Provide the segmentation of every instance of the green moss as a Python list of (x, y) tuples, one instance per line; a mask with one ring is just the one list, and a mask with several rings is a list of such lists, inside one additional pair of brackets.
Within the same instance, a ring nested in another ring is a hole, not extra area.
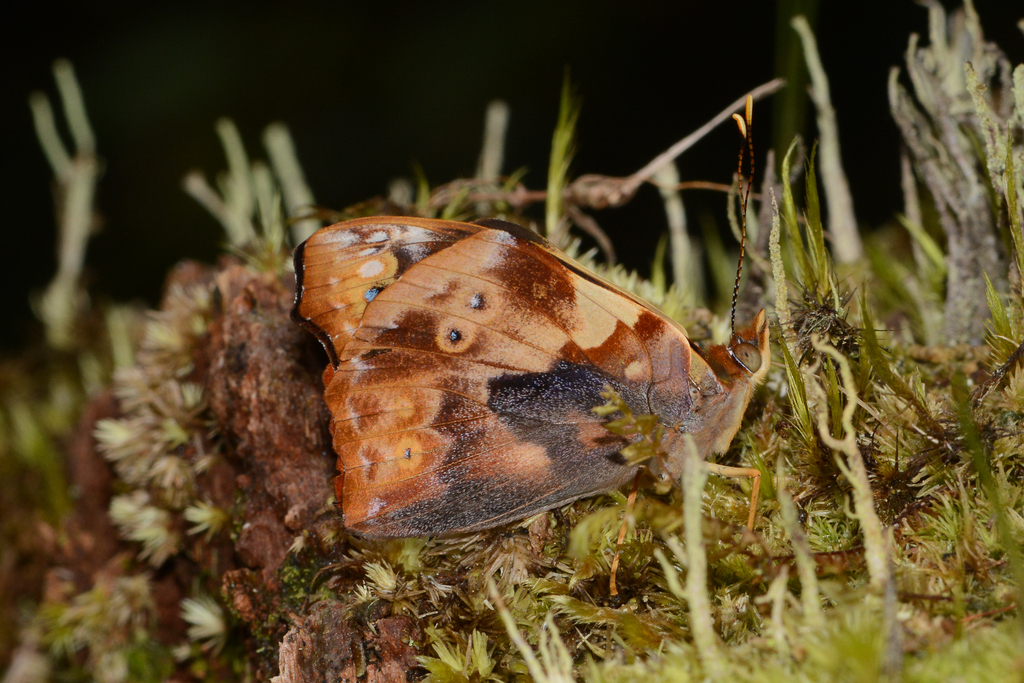
[(45, 603), (39, 614), (44, 635), (43, 641), (57, 659), (73, 662), (79, 653), (86, 653), (82, 673), (97, 680), (112, 683), (124, 681), (163, 681), (174, 669), (170, 650), (154, 641), (151, 632), (155, 625), (155, 607), (150, 592), (147, 576), (121, 577), (99, 583), (90, 590), (75, 596), (67, 602)]

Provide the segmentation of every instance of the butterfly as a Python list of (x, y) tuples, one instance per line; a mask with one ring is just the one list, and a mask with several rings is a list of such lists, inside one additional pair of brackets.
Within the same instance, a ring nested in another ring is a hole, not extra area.
[(639, 470), (619, 453), (631, 441), (608, 430), (594, 408), (607, 402), (601, 393), (610, 386), (636, 414), (657, 414), (664, 429), (665, 457), (645, 463), (657, 476), (679, 478), (682, 470), (684, 434), (690, 434), (702, 458), (728, 449), (754, 390), (769, 368), (769, 333), (764, 311), (734, 332), (729, 344), (701, 347), (689, 339), (683, 327), (637, 297), (589, 272), (534, 232), (514, 223), (491, 219), (467, 223), (422, 218), (374, 216), (322, 228), (295, 250), (296, 296), (292, 317), (319, 339), (330, 359), (323, 376), (339, 473), (334, 484), (347, 529), (368, 537), (430, 536), (491, 528), (622, 486)]

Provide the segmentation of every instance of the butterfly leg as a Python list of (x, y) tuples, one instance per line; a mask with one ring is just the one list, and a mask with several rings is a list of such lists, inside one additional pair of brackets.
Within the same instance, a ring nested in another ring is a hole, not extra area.
[(759, 497), (761, 472), (755, 468), (726, 466), (712, 463), (706, 463), (709, 471), (720, 476), (731, 478), (739, 478), (744, 477), (751, 478), (753, 482), (747, 526), (748, 529), (752, 530), (754, 524), (756, 509)]
[(610, 596), (617, 596), (618, 592), (616, 582), (616, 574), (620, 559), (621, 546), (624, 540), (628, 525), (628, 518), (634, 505), (638, 490), (642, 470), (639, 470), (634, 478), (628, 498), (616, 545), (616, 549), (611, 566), (610, 573)]

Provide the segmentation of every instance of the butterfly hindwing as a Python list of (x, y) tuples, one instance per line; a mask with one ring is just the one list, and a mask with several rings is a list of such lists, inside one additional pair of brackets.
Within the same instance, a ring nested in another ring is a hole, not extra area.
[(589, 409), (603, 401), (599, 394), (608, 379), (588, 367), (563, 362), (552, 372), (495, 372), (490, 365), (422, 351), (399, 348), (342, 362), (324, 395), (334, 414), (333, 435), (341, 472), (337, 482), (347, 527), (374, 536), (424, 535), (492, 526), (624, 483), (634, 472), (615, 455), (627, 442), (609, 433)]

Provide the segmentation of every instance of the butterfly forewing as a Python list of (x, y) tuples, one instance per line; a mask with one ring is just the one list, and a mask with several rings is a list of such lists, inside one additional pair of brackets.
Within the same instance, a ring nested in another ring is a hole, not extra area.
[(367, 305), (377, 294), (403, 274), (408, 268), (426, 256), (446, 247), (481, 228), (470, 224), (413, 218), (386, 220), (370, 218), (355, 220), (320, 230), (298, 247), (295, 254), (297, 290), (293, 317), (318, 337), (336, 366), (338, 353), (358, 324)]

